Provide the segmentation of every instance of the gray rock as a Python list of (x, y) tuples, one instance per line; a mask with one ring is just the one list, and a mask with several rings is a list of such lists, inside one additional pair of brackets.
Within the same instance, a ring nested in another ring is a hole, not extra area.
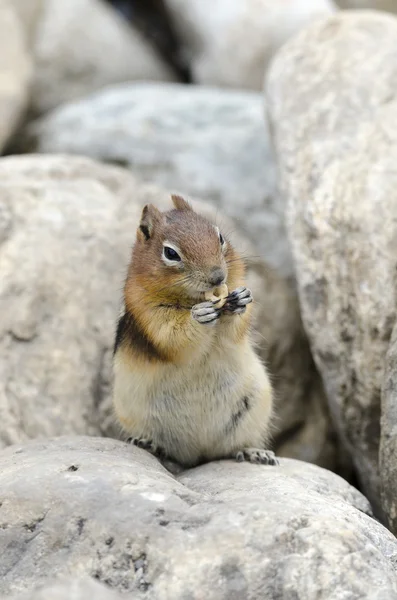
[(45, 0), (12, 0), (12, 6), (22, 25), (25, 38), (27, 45), (31, 48), (34, 40), (36, 28), (42, 13), (44, 6)]
[(369, 505), (365, 498), (343, 480), (328, 471), (297, 461), (283, 459), (279, 468), (223, 461), (185, 472), (175, 479), (148, 453), (114, 440), (76, 437), (38, 442), (9, 448), (0, 453), (0, 546), (2, 553), (0, 568), (0, 594), (14, 594), (43, 585), (57, 577), (92, 577), (118, 591), (137, 594), (132, 597), (162, 600), (204, 597), (210, 600), (249, 598), (253, 599), (304, 598), (395, 600), (397, 593), (397, 577), (395, 569), (397, 542), (393, 535), (371, 518)]
[[(150, 80), (169, 81), (174, 79), (174, 75), (149, 43), (142, 37), (140, 33), (132, 28), (103, 0), (43, 0), (43, 4), (34, 34), (33, 51), (35, 66), (32, 94), (32, 111), (37, 114), (41, 114), (65, 102), (92, 92), (112, 83), (135, 80)], [(22, 14), (26, 15), (26, 8)]]
[[(1, 600), (86, 600), (91, 597), (94, 600), (126, 600), (126, 595), (113, 591), (107, 586), (103, 585), (88, 577), (79, 578), (77, 579), (64, 578), (59, 581), (39, 588), (32, 591), (12, 596), (2, 597)], [(128, 598), (138, 599), (140, 594), (129, 595)]]
[[(30, 438), (69, 434), (120, 435), (114, 422), (110, 399), (112, 346), (123, 281), (142, 206), (149, 201), (164, 209), (170, 206), (169, 194), (154, 187), (140, 183), (128, 172), (78, 157), (54, 156), (3, 157), (0, 161), (0, 407), (2, 419), (0, 447)], [(301, 324), (297, 302), (286, 282), (257, 259), (247, 258), (248, 282), (256, 299), (255, 323), (261, 356), (268, 362), (277, 393), (277, 450), (284, 455), (283, 444), (288, 443), (288, 454), (332, 468), (336, 465), (335, 444), (330, 435), (330, 425), (322, 391), (315, 387), (316, 375)], [(257, 252), (226, 216), (216, 220), (231, 236), (233, 242), (249, 258)], [(197, 209), (214, 219), (217, 215), (211, 206), (195, 202)]]
[(381, 434), (379, 458), (382, 498), (382, 506), (387, 516), (390, 529), (395, 533), (397, 532), (397, 396), (396, 392), (397, 388), (397, 325), (393, 330), (390, 346), (387, 354), (385, 372), (382, 389), (382, 399)]
[(275, 391), (275, 420), (274, 443), (278, 455), (295, 458), (314, 463), (349, 476), (350, 472), (349, 461), (339, 454), (334, 432), (326, 404), (326, 400), (321, 380), (315, 368), (301, 320), (299, 306), (295, 291), (290, 282), (284, 279), (258, 261), (250, 264), (249, 283), (252, 290), (257, 290), (257, 301), (256, 326), (258, 333), (256, 340), (258, 351), (269, 369)]
[(397, 4), (395, 0), (335, 0), (340, 7), (344, 9), (374, 9), (391, 12), (393, 13), (397, 12)]
[(336, 9), (332, 0), (217, 0), (215, 8), (212, 0), (165, 0), (181, 40), (184, 45), (186, 56), (191, 60), (191, 68), (195, 81), (201, 84), (258, 90), (262, 89), (264, 72), (275, 53), (289, 38), (313, 21), (331, 14)]
[(6, 144), (18, 126), (27, 106), (31, 76), (31, 62), (26, 46), (22, 26), (13, 9), (11, 1), (3, 0), (0, 4), (0, 120), (0, 153), (2, 152)]
[(89, 156), (97, 159), (124, 164), (140, 177), (170, 189), (210, 201), (229, 215), (239, 220), (270, 265), (285, 275), (292, 274), (292, 262), (284, 226), (284, 204), (277, 190), (277, 175), (275, 162), (265, 122), (262, 95), (251, 92), (237, 92), (173, 84), (124, 84), (115, 86), (59, 108), (30, 126), (25, 144), (36, 151), (44, 153), (56, 153), (63, 152)]
[(267, 83), (267, 98), (284, 190), (289, 198), (289, 227), (297, 273), (303, 320), (317, 364), (324, 380), (332, 414), (347, 448), (353, 457), (364, 490), (379, 513), (380, 485), (378, 463), (380, 421), (380, 397), (386, 353), (396, 316), (397, 194), (397, 179), (394, 166), (397, 159), (397, 108), (395, 93), (397, 19), (379, 12), (340, 13), (324, 23), (309, 28), (284, 47), (273, 64)]

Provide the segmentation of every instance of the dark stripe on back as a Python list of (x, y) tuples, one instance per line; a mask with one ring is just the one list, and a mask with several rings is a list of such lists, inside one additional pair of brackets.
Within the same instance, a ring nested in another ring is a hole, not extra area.
[(125, 313), (119, 320), (118, 322), (113, 353), (114, 355), (122, 343), (130, 346), (150, 361), (156, 360), (165, 361), (164, 357), (156, 347), (148, 338), (137, 322), (134, 316), (130, 313)]

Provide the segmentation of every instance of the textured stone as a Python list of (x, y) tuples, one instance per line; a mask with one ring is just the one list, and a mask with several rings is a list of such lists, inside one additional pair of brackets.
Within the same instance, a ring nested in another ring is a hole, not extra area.
[(137, 220), (139, 211), (138, 205), (129, 201), (131, 196), (143, 201), (139, 186), (131, 178), (125, 178), (116, 170), (108, 169), (84, 159), (37, 157), (4, 158), (0, 160), (0, 406), (1, 418), (0, 445), (5, 445), (33, 437), (73, 433), (98, 433), (100, 429), (95, 420), (107, 382), (105, 367), (109, 360), (117, 310), (117, 297), (122, 284), (122, 269), (132, 237), (123, 221), (128, 201), (130, 214)]
[(1, 152), (21, 120), (27, 106), (31, 73), (31, 62), (26, 48), (23, 30), (20, 22), (13, 10), (11, 2), (7, 0), (1, 0), (0, 5), (0, 152)]
[(393, 330), (390, 346), (387, 354), (385, 372), (382, 389), (382, 398), (381, 439), (379, 457), (379, 461), (382, 495), (382, 505), (388, 519), (389, 526), (394, 533), (397, 534), (397, 324)]
[(116, 590), (132, 593), (132, 597), (161, 600), (203, 597), (212, 600), (231, 598), (271, 599), (284, 597), (312, 599), (323, 597), (329, 600), (355, 599), (394, 600), (397, 593), (396, 559), (397, 540), (370, 516), (369, 503), (359, 492), (332, 473), (302, 462), (283, 459), (279, 468), (223, 461), (185, 472), (174, 478), (148, 453), (117, 441), (91, 438), (68, 438), (7, 448), (0, 455), (0, 546), (3, 551), (0, 567), (0, 594), (15, 594), (50, 581), (55, 577), (92, 577)]
[(190, 58), (193, 77), (197, 83), (257, 90), (262, 90), (264, 72), (275, 53), (290, 37), (313, 21), (331, 14), (336, 8), (331, 0), (215, 0), (165, 0), (185, 48), (186, 55)]
[(397, 196), (397, 178), (395, 168), (397, 157), (397, 105), (395, 98), (397, 19), (379, 12), (340, 13), (327, 21), (309, 28), (284, 47), (273, 64), (267, 83), (267, 98), (284, 190), (289, 198), (289, 227), (297, 273), (303, 320), (319, 370), (322, 374), (332, 413), (346, 446), (353, 457), (363, 487), (379, 513), (380, 488), (378, 462), (380, 419), (380, 393), (387, 349), (396, 316)]
[(327, 407), (323, 387), (313, 362), (308, 343), (301, 321), (300, 312), (295, 290), (290, 283), (265, 266), (261, 261), (250, 261), (249, 284), (252, 290), (257, 290), (257, 307), (256, 320), (258, 332), (256, 339), (259, 353), (268, 366), (275, 391), (275, 410), (274, 435), (275, 447), (278, 455), (292, 457), (315, 463), (333, 470), (339, 470), (349, 477), (349, 464), (339, 455), (334, 433)]
[[(169, 194), (157, 188), (140, 183), (128, 172), (78, 157), (56, 156), (3, 157), (0, 162), (0, 410), (2, 421), (0, 440), (2, 446), (36, 437), (78, 433), (119, 435), (113, 421), (109, 395), (111, 380), (111, 354), (116, 320), (124, 277), (142, 206), (151, 201), (162, 209), (170, 208)], [(255, 323), (261, 356), (268, 362), (277, 393), (276, 447), (283, 454), (282, 445), (288, 441), (289, 455), (313, 461), (331, 468), (335, 467), (335, 445), (330, 437), (330, 427), (322, 393), (316, 389), (311, 356), (302, 328), (296, 299), (287, 283), (255, 257), (256, 252), (248, 240), (225, 215), (218, 216), (210, 205), (194, 203), (199, 210), (217, 222), (247, 258), (248, 282), (256, 299)], [(309, 430), (314, 432), (309, 444), (303, 441)], [(294, 438), (296, 450), (291, 449)]]
[[(91, 597), (94, 600), (125, 600), (126, 596), (112, 590), (107, 586), (100, 584), (88, 577), (74, 579), (66, 578), (52, 584), (46, 585), (32, 591), (12, 596), (2, 597), (1, 600), (86, 600)], [(135, 593), (132, 598), (139, 598)]]
[(31, 125), (28, 129), (24, 144), (30, 149), (46, 153), (62, 152), (83, 155), (128, 166), (136, 175), (172, 190), (209, 200), (227, 214), (238, 219), (270, 265), (286, 275), (292, 274), (292, 262), (284, 226), (284, 204), (277, 190), (276, 166), (264, 118), (262, 94), (250, 92), (239, 92), (173, 84), (122, 84), (102, 91), (59, 108)]
[(35, 69), (33, 85), (32, 110), (36, 113), (42, 113), (72, 99), (79, 97), (110, 84), (122, 81), (140, 80), (173, 80), (173, 74), (150, 45), (137, 31), (132, 28), (103, 0), (44, 0), (44, 5), (36, 30), (34, 47)]

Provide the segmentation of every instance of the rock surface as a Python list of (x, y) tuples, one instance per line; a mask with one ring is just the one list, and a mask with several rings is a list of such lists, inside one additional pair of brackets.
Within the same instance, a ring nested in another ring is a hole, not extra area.
[(350, 473), (349, 462), (339, 455), (333, 427), (331, 425), (322, 383), (314, 365), (306, 336), (303, 329), (296, 293), (290, 282), (280, 277), (274, 272), (263, 266), (262, 261), (253, 262), (250, 267), (249, 284), (252, 290), (257, 290), (257, 312), (256, 319), (258, 331), (256, 338), (259, 353), (269, 368), (275, 392), (275, 420), (274, 443), (278, 455), (297, 458), (340, 472), (349, 477)]
[(63, 103), (91, 92), (113, 83), (135, 80), (172, 80), (174, 76), (146, 40), (132, 28), (103, 0), (44, 0), (44, 6), (36, 29), (34, 47), (35, 69), (33, 88), (32, 109), (34, 113), (43, 113)]
[(0, 130), (0, 153), (18, 125), (27, 107), (31, 74), (31, 62), (26, 48), (22, 26), (12, 8), (12, 4), (7, 0), (1, 0), (0, 5)]
[(36, 28), (42, 13), (44, 6), (45, 0), (12, 0), (12, 6), (22, 25), (26, 41), (29, 47), (32, 46), (35, 35)]
[(284, 47), (273, 64), (267, 83), (267, 98), (278, 155), (282, 182), (289, 201), (289, 227), (296, 267), (303, 318), (317, 364), (323, 377), (332, 413), (347, 447), (352, 455), (364, 489), (379, 513), (379, 474), (378, 463), (380, 416), (380, 397), (386, 353), (396, 316), (397, 196), (397, 177), (394, 166), (397, 159), (397, 105), (395, 98), (397, 19), (379, 12), (341, 13), (327, 22), (309, 28)]
[(346, 9), (374, 9), (391, 12), (393, 13), (397, 12), (397, 4), (395, 0), (336, 0), (336, 2), (341, 8)]
[(293, 35), (314, 20), (331, 14), (336, 8), (331, 0), (286, 0), (280, 1), (266, 0), (182, 0), (165, 0), (185, 48), (186, 55), (190, 57), (193, 78), (197, 83), (257, 90), (262, 90), (265, 69), (279, 47)]
[(386, 366), (382, 389), (381, 439), (379, 457), (379, 465), (381, 481), (382, 501), (382, 505), (388, 519), (388, 525), (393, 532), (397, 535), (397, 325), (395, 325), (386, 359)]
[(204, 598), (209, 600), (250, 598), (254, 600), (287, 597), (305, 598), (394, 600), (397, 593), (396, 559), (397, 540), (368, 514), (369, 506), (365, 498), (343, 480), (329, 472), (298, 461), (283, 460), (278, 468), (223, 461), (185, 472), (175, 479), (148, 453), (113, 440), (89, 438), (66, 438), (7, 448), (0, 455), (0, 546), (4, 551), (0, 565), (0, 594), (20, 593), (34, 586), (40, 586), (56, 577), (91, 577), (119, 591), (135, 593), (132, 597), (153, 600)]
[[(150, 201), (164, 210), (170, 206), (169, 194), (152, 186), (141, 184), (128, 172), (78, 157), (48, 156), (4, 157), (0, 162), (0, 405), (2, 421), (0, 447), (36, 437), (78, 433), (118, 435), (113, 422), (109, 396), (111, 377), (110, 365), (115, 325), (124, 277), (142, 206)], [(322, 392), (315, 388), (316, 375), (301, 324), (296, 300), (286, 282), (264, 266), (260, 259), (248, 258), (248, 283), (257, 299), (256, 324), (261, 355), (268, 361), (278, 396), (277, 448), (288, 441), (288, 454), (335, 468), (335, 444), (330, 435), (330, 426)], [(199, 209), (222, 225), (243, 254), (250, 256), (256, 253), (248, 241), (225, 216), (219, 218), (212, 207), (196, 204)], [(307, 438), (311, 431), (313, 439), (309, 445)]]
[(284, 224), (284, 204), (277, 190), (276, 165), (264, 119), (262, 94), (250, 92), (235, 92), (174, 84), (122, 84), (96, 93), (88, 97), (61, 107), (34, 123), (27, 131), (25, 145), (38, 152), (51, 153), (63, 152), (89, 156), (102, 160), (124, 164), (137, 175), (172, 190), (208, 200), (231, 216), (239, 220), (270, 265), (286, 275), (292, 274), (292, 262)]
[[(94, 600), (126, 600), (125, 594), (119, 593), (110, 589), (109, 587), (99, 583), (88, 577), (73, 579), (72, 580), (68, 577), (58, 582), (44, 586), (29, 592), (5, 597), (1, 596), (1, 600), (86, 600), (91, 597)], [(134, 594), (133, 599), (140, 597)]]

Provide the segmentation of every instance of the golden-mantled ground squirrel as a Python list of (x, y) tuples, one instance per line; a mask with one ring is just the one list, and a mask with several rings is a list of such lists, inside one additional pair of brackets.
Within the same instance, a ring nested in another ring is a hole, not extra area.
[[(162, 213), (151, 204), (144, 207), (124, 288), (124, 313), (119, 320), (114, 349), (114, 407), (120, 423), (136, 445), (185, 466), (192, 466), (214, 459), (234, 457), (239, 461), (247, 460), (254, 463), (277, 464), (274, 453), (266, 450), (272, 407), (272, 390), (266, 370), (254, 350), (249, 335), (252, 294), (244, 285), (244, 262), (217, 227), (195, 212), (182, 197), (172, 196), (175, 209)], [(217, 302), (205, 300), (214, 288), (226, 283), (230, 292), (222, 309)]]

